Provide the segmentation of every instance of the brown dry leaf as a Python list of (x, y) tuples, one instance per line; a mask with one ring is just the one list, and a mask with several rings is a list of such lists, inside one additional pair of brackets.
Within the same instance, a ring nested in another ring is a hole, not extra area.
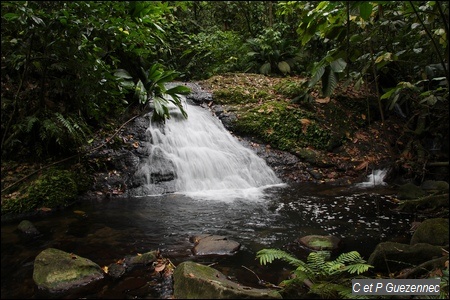
[(196, 277), (195, 276), (193, 273), (189, 273), (188, 276), (192, 278)]
[(355, 135), (355, 136), (357, 139), (366, 140), (366, 136), (363, 134), (357, 132)]
[(356, 170), (358, 171), (368, 167), (368, 163), (369, 165), (368, 161), (365, 161), (363, 162), (359, 165), (355, 167), (355, 171)]
[(107, 266), (103, 266), (102, 269), (104, 272), (104, 273), (108, 273), (109, 270)]
[(37, 209), (40, 211), (47, 212), (52, 211), (52, 209), (47, 207), (42, 207)]
[(164, 270), (166, 266), (166, 264), (164, 263), (160, 264), (158, 264), (155, 266), (155, 270), (156, 272), (160, 272)]
[(325, 97), (327, 98), (319, 98), (315, 100), (317, 103), (329, 103), (330, 101), (330, 97)]
[(139, 142), (137, 141), (133, 143), (133, 147), (135, 148), (139, 148)]
[(122, 264), (126, 261), (123, 259), (120, 259), (114, 263), (118, 264)]

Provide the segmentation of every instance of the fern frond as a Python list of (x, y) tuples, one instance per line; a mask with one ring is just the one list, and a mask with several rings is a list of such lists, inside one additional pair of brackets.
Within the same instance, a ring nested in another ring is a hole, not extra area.
[(349, 265), (345, 267), (345, 271), (346, 271), (351, 274), (357, 273), (358, 275), (367, 271), (371, 268), (373, 268), (373, 266), (368, 264), (360, 263), (355, 264)]
[(315, 273), (322, 274), (324, 273), (325, 259), (327, 254), (322, 252), (311, 252), (308, 256), (307, 261), (308, 265), (312, 270)]
[(56, 118), (60, 121), (69, 132), (70, 134), (74, 134), (74, 129), (70, 121), (63, 116), (59, 113), (55, 113)]
[(34, 124), (38, 122), (39, 122), (39, 118), (38, 118), (35, 116), (28, 116), (26, 122), (26, 126), (25, 131), (28, 133), (30, 133), (33, 128)]
[(282, 250), (276, 249), (263, 249), (259, 251), (258, 250), (256, 257), (258, 260), (258, 257), (261, 265), (265, 265), (269, 263), (272, 263), (275, 259), (279, 259), (284, 261), (296, 267), (304, 264), (305, 263), (286, 252)]
[(344, 264), (347, 263), (365, 263), (365, 262), (357, 251), (351, 251), (349, 252), (340, 254), (335, 260), (335, 262)]
[(333, 283), (325, 282), (320, 282), (322, 283), (314, 284), (312, 285), (309, 292), (313, 294), (320, 295), (321, 298), (336, 299), (337, 299), (337, 294), (338, 294), (337, 290), (338, 288), (342, 288), (342, 285)]

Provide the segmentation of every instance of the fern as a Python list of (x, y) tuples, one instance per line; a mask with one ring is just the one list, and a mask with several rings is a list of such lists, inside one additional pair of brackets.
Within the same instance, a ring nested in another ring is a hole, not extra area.
[(259, 251), (258, 250), (256, 258), (259, 258), (260, 262), (260, 264), (265, 265), (269, 263), (272, 263), (275, 259), (279, 259), (284, 261), (296, 267), (303, 265), (304, 265), (303, 261), (302, 261), (298, 259), (286, 252), (282, 250), (276, 249), (263, 249)]
[(286, 287), (293, 286), (297, 284), (301, 285), (308, 279), (312, 284), (309, 291), (312, 294), (316, 294), (324, 298), (334, 298), (346, 296), (351, 292), (351, 279), (356, 277), (350, 276), (353, 274), (362, 274), (373, 266), (367, 264), (357, 251), (353, 251), (340, 254), (335, 260), (329, 261), (331, 252), (325, 251), (312, 252), (308, 255), (306, 263), (294, 257), (290, 254), (284, 251), (277, 249), (263, 249), (257, 252), (257, 257), (262, 265), (270, 264), (276, 259), (284, 260), (297, 268), (292, 271), (293, 279), (284, 280), (281, 284)]

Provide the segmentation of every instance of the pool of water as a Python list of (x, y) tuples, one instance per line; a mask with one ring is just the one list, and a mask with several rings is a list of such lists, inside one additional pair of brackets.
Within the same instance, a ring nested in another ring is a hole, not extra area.
[[(44, 249), (53, 247), (88, 258), (101, 266), (106, 266), (126, 256), (158, 249), (176, 265), (183, 260), (197, 260), (211, 264), (239, 281), (259, 277), (276, 284), (287, 272), (280, 269), (274, 272), (266, 267), (262, 268), (255, 259), (256, 252), (264, 248), (288, 249), (297, 238), (311, 234), (334, 235), (342, 239), (341, 253), (356, 249), (366, 260), (379, 242), (390, 240), (408, 243), (410, 236), (409, 230), (412, 220), (410, 216), (392, 211), (395, 205), (391, 199), (395, 196), (393, 190), (385, 186), (369, 188), (300, 184), (292, 184), (284, 186), (274, 186), (266, 189), (256, 197), (239, 196), (211, 199), (177, 194), (96, 201), (85, 201), (70, 208), (42, 218), (30, 219), (41, 233), (37, 238), (26, 238), (17, 229), (18, 222), (2, 223), (1, 246), (1, 297), (18, 299), (59, 298), (112, 299), (161, 298), (161, 282), (151, 276), (146, 268), (128, 273), (121, 279), (104, 282), (69, 295), (50, 295), (38, 290), (32, 279), (34, 258)], [(192, 256), (190, 237), (202, 233), (223, 235), (242, 244), (239, 254), (231, 257), (199, 259)], [(253, 270), (256, 276), (247, 270)]]

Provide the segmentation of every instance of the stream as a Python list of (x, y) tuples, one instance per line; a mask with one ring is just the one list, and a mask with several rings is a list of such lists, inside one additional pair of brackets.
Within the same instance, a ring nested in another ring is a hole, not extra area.
[[(19, 221), (1, 224), (1, 299), (150, 299), (171, 298), (170, 286), (146, 267), (134, 269), (118, 279), (108, 278), (97, 283), (60, 295), (51, 294), (38, 289), (33, 280), (33, 264), (36, 256), (45, 249), (52, 247), (87, 258), (104, 267), (130, 256), (151, 251), (158, 250), (176, 266), (183, 261), (192, 260), (211, 265), (242, 285), (255, 286), (260, 279), (278, 285), (291, 271), (278, 263), (262, 267), (255, 258), (258, 251), (264, 248), (276, 248), (293, 252), (304, 260), (308, 254), (294, 243), (298, 238), (308, 235), (334, 235), (342, 240), (340, 253), (356, 250), (367, 260), (377, 244), (384, 241), (409, 242), (412, 217), (393, 211), (395, 191), (383, 182), (384, 171), (378, 169), (364, 182), (350, 186), (334, 186), (303, 183), (284, 184), (257, 154), (240, 144), (211, 113), (199, 107), (187, 105), (188, 119), (173, 117), (163, 127), (152, 124), (147, 128), (149, 156), (141, 161), (138, 173), (142, 176), (144, 184), (131, 197), (81, 201), (71, 208), (41, 217), (29, 218), (41, 234), (34, 237), (23, 236), (17, 228)], [(189, 238), (199, 234), (222, 235), (241, 244), (241, 248), (235, 255), (216, 257), (194, 257), (191, 251), (193, 245)]]
[[(312, 234), (334, 235), (342, 239), (340, 253), (356, 250), (367, 260), (377, 243), (390, 240), (408, 243), (410, 236), (409, 229), (413, 217), (393, 212), (393, 190), (386, 186), (357, 185), (344, 187), (304, 184), (272, 185), (257, 192), (259, 196), (250, 200), (241, 195), (223, 200), (203, 199), (176, 193), (166, 195), (95, 201), (79, 203), (67, 210), (56, 212), (44, 218), (30, 219), (42, 234), (34, 238), (24, 237), (17, 229), (18, 222), (2, 224), (1, 245), (2, 270), (1, 291), (2, 299), (82, 298), (87, 299), (156, 299), (163, 297), (161, 282), (145, 268), (128, 273), (118, 280), (108, 280), (100, 285), (90, 286), (68, 295), (52, 295), (38, 290), (32, 279), (34, 258), (44, 249), (53, 247), (88, 258), (103, 267), (119, 260), (126, 256), (158, 249), (176, 265), (185, 260), (194, 260), (211, 265), (243, 284), (252, 285), (258, 277), (276, 285), (288, 272), (274, 263), (272, 268), (260, 266), (255, 257), (258, 250), (265, 248), (277, 248), (286, 250), (299, 237)], [(199, 258), (192, 256), (190, 237), (201, 233), (219, 234), (241, 243), (241, 249), (235, 256)], [(252, 269), (256, 276), (245, 268)]]

